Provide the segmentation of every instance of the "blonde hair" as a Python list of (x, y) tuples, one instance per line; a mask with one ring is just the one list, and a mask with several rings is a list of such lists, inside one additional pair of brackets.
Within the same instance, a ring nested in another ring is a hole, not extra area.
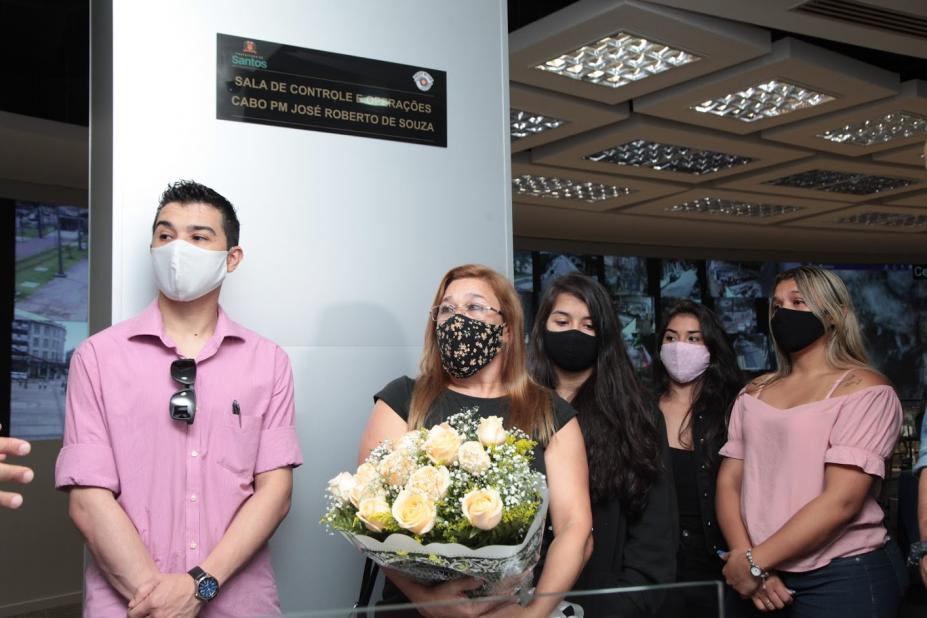
[[(501, 362), (501, 377), (504, 390), (509, 400), (509, 426), (515, 426), (538, 439), (542, 444), (546, 444), (555, 431), (552, 393), (531, 379), (527, 371), (527, 358), (524, 337), (524, 317), (520, 299), (512, 284), (500, 274), (484, 265), (468, 264), (451, 269), (442, 279), (435, 295), (433, 305), (440, 304), (449, 285), (455, 280), (469, 278), (479, 279), (489, 285), (499, 301), (499, 309), (509, 334), (508, 340), (498, 354)], [(443, 368), (437, 340), (435, 322), (429, 318), (426, 326), (423, 350), (420, 366), (421, 372), (414, 385), (408, 420), (409, 428), (414, 429), (423, 427), (434, 402), (449, 384), (450, 378)]]
[[(801, 266), (779, 273), (775, 282), (776, 287), (783, 281), (793, 280), (811, 312), (825, 325), (827, 332), (826, 361), (832, 367), (838, 369), (863, 368), (873, 370), (865, 350), (862, 334), (850, 294), (843, 280), (831, 271), (812, 266)], [(781, 351), (773, 338), (777, 362), (777, 370), (762, 382), (766, 384), (791, 374), (792, 366), (789, 355)], [(770, 333), (774, 309), (770, 298)]]

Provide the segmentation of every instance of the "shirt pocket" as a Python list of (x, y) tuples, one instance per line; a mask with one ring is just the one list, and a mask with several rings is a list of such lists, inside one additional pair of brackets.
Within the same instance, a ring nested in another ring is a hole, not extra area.
[(239, 477), (245, 476), (249, 479), (253, 478), (256, 463), (262, 428), (262, 417), (239, 415), (226, 421), (219, 426), (218, 439), (214, 447), (217, 456), (216, 460), (219, 465)]

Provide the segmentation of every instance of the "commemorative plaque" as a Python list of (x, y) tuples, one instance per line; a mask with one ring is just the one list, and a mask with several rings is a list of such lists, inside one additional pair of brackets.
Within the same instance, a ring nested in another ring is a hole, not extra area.
[(322, 51), (219, 33), (217, 37), (217, 119), (327, 132), (443, 147), (447, 145), (446, 73), (438, 70)]

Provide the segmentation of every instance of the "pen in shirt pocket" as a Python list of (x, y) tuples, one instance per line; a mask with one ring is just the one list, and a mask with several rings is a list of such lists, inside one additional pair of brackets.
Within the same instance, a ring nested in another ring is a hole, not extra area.
[(242, 425), (240, 406), (237, 400), (233, 400), (232, 405), (232, 414), (236, 416), (240, 429)]

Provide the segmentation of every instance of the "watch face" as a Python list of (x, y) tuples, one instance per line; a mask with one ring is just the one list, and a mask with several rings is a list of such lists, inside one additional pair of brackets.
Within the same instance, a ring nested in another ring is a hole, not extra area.
[(762, 575), (762, 570), (757, 566), (754, 566), (750, 567), (750, 572), (753, 577), (761, 577)]
[(213, 577), (209, 576), (199, 580), (197, 587), (197, 596), (203, 600), (207, 601), (212, 599), (218, 594), (218, 581)]

